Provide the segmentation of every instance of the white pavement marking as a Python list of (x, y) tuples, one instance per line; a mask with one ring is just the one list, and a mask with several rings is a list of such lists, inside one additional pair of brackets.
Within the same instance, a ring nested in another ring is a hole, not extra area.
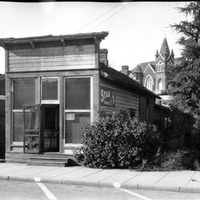
[(151, 199), (146, 197), (138, 194), (134, 192), (128, 191), (130, 190), (122, 189), (121, 186), (120, 182), (113, 182), (113, 187), (116, 188), (117, 188), (124, 192), (128, 193), (132, 195), (140, 198), (144, 200), (153, 200)]
[(45, 194), (48, 198), (50, 200), (57, 200), (57, 198), (48, 190), (44, 184), (40, 183), (41, 178), (39, 177), (34, 177), (34, 179), (35, 181)]
[(146, 197), (138, 194), (134, 192), (132, 192), (128, 190), (120, 188), (120, 190), (130, 194), (134, 196), (138, 197), (144, 200), (153, 200), (151, 199)]

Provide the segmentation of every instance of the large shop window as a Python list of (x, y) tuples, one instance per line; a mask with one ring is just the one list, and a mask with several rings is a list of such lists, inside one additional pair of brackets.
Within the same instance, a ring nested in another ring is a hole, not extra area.
[(81, 139), (81, 135), (83, 130), (83, 128), (86, 124), (90, 123), (91, 111), (91, 97), (90, 92), (91, 94), (91, 88), (90, 79), (89, 77), (86, 77), (82, 78), (66, 78), (65, 86), (66, 90), (65, 95), (65, 143), (76, 143), (74, 144), (82, 143)]
[(34, 104), (35, 102), (35, 79), (31, 78), (26, 78), (28, 79), (17, 79), (13, 80), (14, 92), (14, 109), (21, 109), (22, 111), (22, 105), (25, 104)]
[(66, 100), (65, 98), (66, 105), (66, 109), (74, 109), (78, 110), (79, 109), (90, 109), (90, 78), (69, 78), (67, 79), (66, 80)]
[(52, 104), (55, 103), (59, 103), (58, 101), (59, 97), (58, 92), (58, 78), (47, 77), (43, 77), (45, 78), (42, 78), (41, 82), (42, 88), (42, 103)]
[(35, 104), (35, 85), (36, 79), (34, 78), (23, 78), (19, 79), (14, 79), (13, 82), (13, 106), (13, 141), (16, 142), (22, 142), (23, 140), (23, 105), (26, 104)]

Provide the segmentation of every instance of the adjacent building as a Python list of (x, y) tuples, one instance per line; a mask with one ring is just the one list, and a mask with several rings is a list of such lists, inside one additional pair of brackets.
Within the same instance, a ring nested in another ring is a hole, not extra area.
[(5, 159), (5, 76), (4, 74), (0, 74), (0, 162), (4, 161)]
[(130, 71), (128, 66), (122, 66), (121, 72), (128, 75), (135, 80), (156, 94), (158, 94), (161, 98), (162, 96), (162, 104), (168, 106), (170, 102), (171, 98), (169, 95), (169, 91), (170, 87), (169, 82), (173, 77), (173, 74), (171, 70), (175, 67), (174, 66), (178, 64), (180, 60), (180, 58), (175, 58), (175, 56), (173, 50), (170, 51), (168, 43), (166, 38), (164, 38), (159, 52), (157, 49), (155, 56), (155, 60), (141, 63), (131, 70)]
[(6, 85), (6, 152), (10, 154), (14, 153), (25, 154), (30, 157), (34, 154), (44, 154), (49, 152), (68, 155), (72, 153), (71, 149), (80, 146), (82, 142), (81, 135), (84, 125), (94, 122), (101, 116), (121, 111), (119, 109), (125, 109), (133, 116), (137, 117), (143, 121), (153, 122), (154, 118), (155, 101), (159, 96), (146, 88), (134, 80), (108, 66), (107, 54), (108, 50), (104, 49), (100, 49), (100, 43), (108, 36), (108, 32), (90, 33), (55, 36), (50, 35), (46, 36), (21, 38), (8, 38), (0, 39), (0, 45), (5, 49), (6, 55), (6, 65), (5, 69)]

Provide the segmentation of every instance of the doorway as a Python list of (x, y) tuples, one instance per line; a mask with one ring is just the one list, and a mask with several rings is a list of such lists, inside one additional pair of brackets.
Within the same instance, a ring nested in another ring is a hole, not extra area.
[(46, 105), (42, 105), (42, 151), (45, 152), (58, 152), (59, 150), (59, 105), (54, 105), (50, 104)]

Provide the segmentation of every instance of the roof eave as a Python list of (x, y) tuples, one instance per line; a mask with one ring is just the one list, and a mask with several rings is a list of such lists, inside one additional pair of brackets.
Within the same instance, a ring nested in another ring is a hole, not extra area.
[(0, 38), (0, 43), (2, 46), (8, 44), (18, 44), (22, 43), (39, 42), (48, 42), (55, 41), (66, 40), (83, 39), (105, 39), (105, 37), (107, 37), (109, 33), (107, 32), (94, 32), (92, 33), (81, 33), (77, 34), (63, 35), (55, 36), (51, 35), (41, 36), (30, 37), (22, 38)]

